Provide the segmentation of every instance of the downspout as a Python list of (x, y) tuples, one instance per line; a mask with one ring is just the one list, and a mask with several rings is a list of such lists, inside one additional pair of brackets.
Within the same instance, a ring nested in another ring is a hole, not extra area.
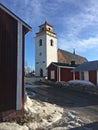
[(57, 76), (59, 76), (59, 80), (58, 80), (60, 83), (61, 79), (60, 68), (61, 67), (58, 67), (58, 71), (59, 75)]
[(97, 71), (97, 87), (98, 85), (98, 69)]

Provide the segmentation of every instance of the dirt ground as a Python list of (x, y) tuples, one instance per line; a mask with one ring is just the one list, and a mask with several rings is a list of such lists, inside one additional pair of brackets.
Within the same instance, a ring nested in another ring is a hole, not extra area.
[[(48, 129), (59, 130), (64, 130), (64, 129), (68, 123), (68, 121), (70, 125), (75, 125), (74, 123), (80, 122), (79, 121), (79, 118), (76, 119), (75, 120), (76, 116), (81, 118), (83, 122), (82, 123), (80, 119), (80, 121), (82, 125), (78, 127), (73, 128), (69, 130), (98, 130), (98, 96), (93, 95), (71, 90), (50, 85), (47, 85), (37, 81), (38, 82), (33, 82), (33, 87), (30, 87), (26, 88), (27, 93), (28, 92), (32, 92), (35, 93), (36, 96), (32, 97), (36, 100), (40, 100), (42, 102), (47, 102), (52, 104), (56, 104), (56, 105), (61, 107), (65, 110), (64, 111), (62, 118), (51, 126), (48, 127)], [(78, 121), (73, 122), (76, 120), (78, 119)], [(31, 80), (32, 82), (32, 79), (28, 79)], [(66, 118), (67, 116), (67, 120)], [(71, 118), (68, 118), (69, 117)]]

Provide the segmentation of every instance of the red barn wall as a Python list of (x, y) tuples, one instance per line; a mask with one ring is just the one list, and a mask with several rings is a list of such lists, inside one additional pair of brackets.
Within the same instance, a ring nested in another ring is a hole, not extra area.
[(61, 81), (66, 81), (73, 80), (73, 73), (71, 71), (74, 69), (70, 68), (61, 68), (60, 71), (61, 69), (60, 73), (61, 72), (60, 78), (61, 76)]
[(90, 81), (95, 84), (97, 84), (97, 72), (95, 71), (89, 71), (89, 81)]
[(0, 112), (5, 111), (11, 109), (15, 109), (16, 107), (16, 91), (17, 75), (17, 21), (15, 20), (9, 15), (1, 9), (0, 10)]
[(80, 75), (79, 72), (75, 72), (75, 80), (79, 80), (80, 79)]

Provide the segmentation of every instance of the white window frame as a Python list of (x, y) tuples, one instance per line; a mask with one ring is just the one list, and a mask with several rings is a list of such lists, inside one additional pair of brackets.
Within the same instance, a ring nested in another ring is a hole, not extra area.
[(55, 79), (55, 72), (56, 71), (52, 70), (49, 72), (51, 73), (50, 77), (51, 79)]

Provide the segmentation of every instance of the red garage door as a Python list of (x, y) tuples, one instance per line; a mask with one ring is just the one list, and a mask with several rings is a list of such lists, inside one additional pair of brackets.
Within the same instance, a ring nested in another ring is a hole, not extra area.
[(90, 71), (89, 74), (89, 79), (92, 83), (96, 84), (97, 82), (97, 75), (96, 71)]

